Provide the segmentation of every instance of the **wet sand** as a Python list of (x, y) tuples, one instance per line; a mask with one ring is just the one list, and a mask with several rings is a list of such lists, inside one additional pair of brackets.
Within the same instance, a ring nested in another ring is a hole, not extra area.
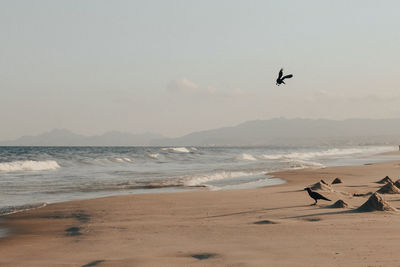
[[(279, 172), (272, 175), (287, 180), (286, 184), (256, 189), (224, 191), (202, 191), (173, 193), (117, 196), (52, 204), (42, 208), (4, 216), (3, 223), (12, 231), (10, 236), (0, 239), (0, 266), (397, 266), (400, 259), (398, 251), (400, 239), (400, 212), (354, 212), (354, 208), (363, 204), (369, 196), (354, 197), (354, 193), (361, 195), (378, 190), (383, 185), (374, 183), (387, 175), (395, 181), (400, 177), (400, 161), (389, 162), (356, 166), (332, 167), (318, 169), (305, 169)], [(309, 206), (314, 202), (303, 188), (321, 180), (331, 183), (338, 176), (344, 183), (332, 185), (332, 191), (318, 191), (333, 201), (319, 201), (317, 206)], [(384, 199), (394, 207), (400, 209), (400, 194), (383, 194)], [(327, 208), (339, 199), (349, 204), (349, 208)]]

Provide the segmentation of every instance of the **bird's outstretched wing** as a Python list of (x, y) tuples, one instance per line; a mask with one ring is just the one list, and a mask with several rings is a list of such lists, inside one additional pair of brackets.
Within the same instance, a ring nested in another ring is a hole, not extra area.
[(281, 78), (283, 74), (283, 68), (281, 68), (279, 72), (278, 79), (282, 79)]
[(286, 75), (282, 77), (282, 81), (283, 80), (287, 78), (291, 78), (294, 76), (291, 74), (287, 75)]

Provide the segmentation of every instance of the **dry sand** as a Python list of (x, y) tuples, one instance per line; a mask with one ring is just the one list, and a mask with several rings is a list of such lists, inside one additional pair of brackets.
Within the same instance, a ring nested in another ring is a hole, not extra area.
[[(354, 193), (360, 194), (377, 191), (382, 185), (374, 183), (384, 176), (400, 177), (400, 162), (387, 162), (371, 165), (295, 170), (276, 173), (273, 175), (288, 181), (282, 185), (249, 190), (213, 191), (119, 196), (54, 204), (38, 209), (5, 216), (2, 221), (13, 230), (13, 235), (0, 239), (0, 266), (325, 266), (399, 266), (400, 230), (400, 211), (356, 212), (358, 208), (372, 196), (354, 197)], [(339, 176), (344, 183), (331, 185), (333, 191), (318, 191), (333, 202), (319, 201), (317, 206), (309, 206), (314, 202), (303, 189), (323, 179), (329, 181)], [(384, 194), (383, 198), (394, 208), (400, 209), (400, 195)], [(353, 208), (326, 208), (340, 199)]]

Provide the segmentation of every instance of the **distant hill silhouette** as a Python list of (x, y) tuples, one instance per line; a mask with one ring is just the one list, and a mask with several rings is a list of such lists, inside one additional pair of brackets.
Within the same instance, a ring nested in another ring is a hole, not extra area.
[(23, 136), (15, 140), (0, 142), (0, 146), (72, 146), (145, 146), (149, 145), (151, 139), (158, 138), (163, 138), (163, 135), (149, 133), (139, 134), (124, 133), (115, 131), (109, 132), (102, 135), (94, 136), (87, 136), (79, 135), (65, 129), (56, 129), (36, 136)]
[(256, 146), (266, 145), (273, 146), (304, 146), (327, 145), (395, 145), (400, 144), (400, 119), (349, 119), (345, 120), (309, 119), (291, 119), (277, 118), (277, 119), (249, 121), (232, 127), (228, 127), (196, 132), (176, 138), (166, 138), (161, 135), (152, 133), (134, 134), (114, 131), (95, 136), (82, 136), (65, 129), (57, 129), (35, 136), (24, 136), (12, 141), (2, 141), (0, 145), (17, 146), (131, 146)]
[(200, 146), (204, 145), (229, 146), (262, 145), (297, 146), (320, 145), (369, 145), (400, 144), (400, 119), (349, 119), (340, 121), (336, 120), (318, 119), (292, 119), (276, 118), (278, 119), (248, 121), (233, 127), (227, 127), (204, 131), (196, 132), (177, 138), (160, 139), (151, 141), (150, 145), (189, 145)]

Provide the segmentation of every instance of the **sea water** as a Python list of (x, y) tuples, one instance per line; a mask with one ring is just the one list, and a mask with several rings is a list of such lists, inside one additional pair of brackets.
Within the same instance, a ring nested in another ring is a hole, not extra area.
[(371, 163), (388, 159), (380, 157), (369, 157), (374, 154), (395, 150), (393, 146), (359, 146), (355, 147), (315, 147), (311, 148), (283, 147), (0, 147), (0, 215), (36, 207), (55, 202), (123, 194), (171, 192), (194, 190), (218, 190), (252, 188), (279, 184), (285, 181), (266, 175), (266, 173), (280, 170), (306, 168), (318, 168), (326, 166)]

